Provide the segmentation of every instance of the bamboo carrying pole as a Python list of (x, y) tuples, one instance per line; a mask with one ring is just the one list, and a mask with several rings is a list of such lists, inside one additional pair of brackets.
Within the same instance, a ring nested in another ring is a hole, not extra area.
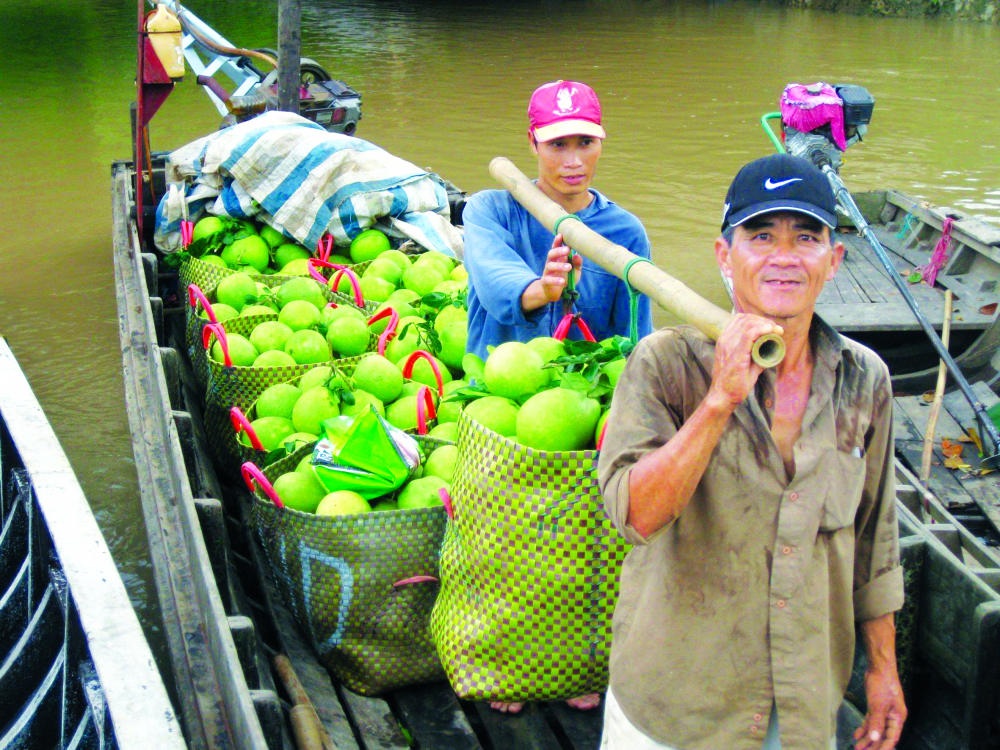
[[(933, 400), (925, 432), (921, 465), (920, 480), (924, 488), (928, 487), (936, 425), (942, 405), (942, 401), (948, 372), (945, 361), (941, 360), (939, 366), (938, 376)], [(945, 294), (944, 309), (944, 316), (941, 340), (946, 350), (949, 344), (953, 302), (952, 290), (948, 289)]]
[[(698, 329), (713, 341), (717, 340), (723, 330), (732, 318), (732, 314), (721, 309), (651, 263), (637, 263), (629, 269), (627, 282), (662, 307)], [(506, 158), (496, 157), (490, 164), (490, 173), (531, 214), (546, 228), (553, 232), (557, 221), (568, 213), (546, 195)], [(587, 227), (580, 221), (563, 221), (559, 228), (567, 245), (617, 277), (622, 278), (627, 264), (638, 257), (622, 246), (614, 244)], [(783, 339), (776, 335), (770, 334), (757, 340), (753, 346), (752, 355), (755, 362), (762, 367), (774, 367), (783, 359), (785, 351)]]
[(274, 667), (290, 699), (294, 705), (290, 711), (290, 716), (294, 737), (300, 750), (337, 750), (337, 747), (321, 722), (314, 706), (298, 678), (290, 661), (284, 654), (278, 654), (273, 657)]

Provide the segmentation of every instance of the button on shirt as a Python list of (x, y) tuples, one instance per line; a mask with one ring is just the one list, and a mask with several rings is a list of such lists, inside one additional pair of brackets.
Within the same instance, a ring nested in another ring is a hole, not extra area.
[[(551, 335), (563, 314), (561, 302), (552, 303), (525, 314), (521, 306), (521, 297), (527, 286), (540, 277), (555, 236), (546, 229), (504, 190), (487, 190), (473, 195), (464, 208), (465, 249), (464, 262), (469, 275), (468, 305), (469, 309), (467, 350), (486, 359), (488, 346), (495, 346), (508, 341), (527, 341), (535, 337)], [(581, 294), (574, 306), (598, 340), (614, 335), (629, 335), (629, 297), (626, 283), (584, 258), (581, 278), (575, 289)], [(640, 220), (592, 189), (593, 201), (577, 214), (588, 227), (609, 240), (644, 258), (650, 258), (649, 241)], [(650, 301), (643, 294), (638, 305), (638, 333), (641, 338), (651, 330)], [(574, 326), (569, 338), (581, 338)]]
[(789, 478), (770, 429), (770, 412), (763, 405), (775, 397), (775, 371), (766, 369), (749, 397), (734, 412), (688, 505), (675, 521), (644, 539), (628, 523), (630, 469), (642, 456), (667, 442), (702, 402), (710, 386), (715, 347), (691, 326), (661, 330), (643, 339), (630, 357), (615, 392), (599, 463), (599, 478), (610, 518), (633, 546), (624, 563), (614, 619), (610, 686), (629, 721), (658, 742), (686, 750), (760, 750), (761, 720), (776, 701), (783, 750), (814, 750), (828, 746), (850, 673), (855, 645), (855, 624), (900, 609), (903, 599), (895, 500), (890, 380), (886, 366), (871, 350), (842, 337), (816, 316), (810, 333), (815, 369), (800, 436), (794, 446), (795, 475)]

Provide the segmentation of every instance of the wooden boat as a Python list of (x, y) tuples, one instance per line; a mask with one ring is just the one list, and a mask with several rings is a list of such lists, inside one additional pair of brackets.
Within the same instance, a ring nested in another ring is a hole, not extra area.
[(80, 749), (183, 750), (186, 746), (166, 690), (109, 551), (71, 467), (5, 340), (0, 336), (0, 500), (0, 750), (39, 748)]
[[(913, 270), (927, 265), (941, 236), (946, 217), (954, 219), (948, 256), (933, 287), (917, 282), (909, 288), (926, 317), (938, 330), (942, 327), (945, 289), (951, 289), (955, 298), (950, 351), (970, 381), (992, 380), (1000, 370), (1000, 229), (954, 210), (934, 207), (894, 190), (853, 194), (858, 205), (901, 276), (906, 279)], [(874, 349), (889, 365), (895, 392), (919, 393), (934, 387), (938, 359), (917, 321), (868, 243), (849, 226), (841, 226), (841, 238), (848, 252), (836, 277), (826, 285), (817, 302), (816, 311), (838, 331)]]
[[(183, 313), (177, 294), (175, 274), (161, 271), (159, 254), (135, 231), (132, 165), (123, 161), (112, 166), (114, 260), (128, 412), (157, 585), (186, 734), (193, 747), (292, 748), (271, 663), (274, 653), (287, 655), (311, 699), (332, 742), (340, 749), (399, 748), (526, 748), (592, 750), (600, 744), (601, 712), (578, 713), (563, 704), (531, 705), (517, 717), (502, 716), (482, 704), (458, 701), (446, 683), (422, 685), (375, 698), (357, 695), (335, 683), (320, 664), (278, 596), (249, 527), (245, 488), (222, 484), (209, 456), (201, 418), (202, 403), (185, 356)], [(910, 623), (905, 629), (914, 680), (909, 699), (915, 708), (902, 750), (985, 750), (998, 747), (997, 671), (1000, 667), (1000, 560), (930, 495), (919, 491), (905, 466), (900, 465), (900, 512), (911, 605)], [(839, 715), (838, 748), (852, 747), (849, 734), (860, 722), (859, 708), (846, 700)], [(162, 192), (162, 156), (153, 163), (157, 192)]]

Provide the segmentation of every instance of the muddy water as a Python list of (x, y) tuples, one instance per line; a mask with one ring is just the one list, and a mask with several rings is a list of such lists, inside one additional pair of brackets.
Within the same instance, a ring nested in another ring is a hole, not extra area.
[[(1000, 224), (1000, 72), (1000, 26), (920, 20), (874, 20), (737, 2), (591, 2), (459, 3), (303, 0), (303, 50), (364, 95), (364, 115), (358, 134), (407, 159), (435, 170), (471, 192), (492, 186), (486, 166), (495, 155), (508, 155), (530, 175), (533, 168), (525, 137), (526, 98), (537, 84), (557, 78), (585, 80), (600, 93), (608, 136), (595, 187), (639, 216), (647, 226), (657, 262), (716, 303), (726, 299), (710, 255), (728, 181), (741, 164), (770, 150), (756, 120), (773, 108), (785, 83), (824, 80), (865, 84), (878, 99), (868, 141), (851, 151), (843, 175), (855, 190), (891, 186)], [(0, 89), (0, 333), (9, 339), (84, 485), (144, 622), (156, 638), (155, 601), (123, 403), (110, 245), (109, 162), (129, 154), (127, 110), (134, 74), (134, 8), (117, 0), (0, 0), (0, 40), (5, 54)], [(274, 46), (274, 0), (190, 1), (191, 8), (231, 41), (247, 47)], [(167, 150), (216, 128), (219, 117), (190, 77), (176, 90), (153, 123), (153, 148)]]

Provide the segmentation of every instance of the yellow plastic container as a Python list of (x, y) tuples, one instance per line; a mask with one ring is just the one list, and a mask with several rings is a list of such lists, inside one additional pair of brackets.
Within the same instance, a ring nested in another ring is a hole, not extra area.
[(185, 72), (185, 64), (182, 46), (182, 27), (176, 15), (166, 7), (163, 3), (159, 3), (155, 11), (149, 15), (146, 21), (146, 27), (152, 46), (168, 75), (174, 79), (183, 77)]

